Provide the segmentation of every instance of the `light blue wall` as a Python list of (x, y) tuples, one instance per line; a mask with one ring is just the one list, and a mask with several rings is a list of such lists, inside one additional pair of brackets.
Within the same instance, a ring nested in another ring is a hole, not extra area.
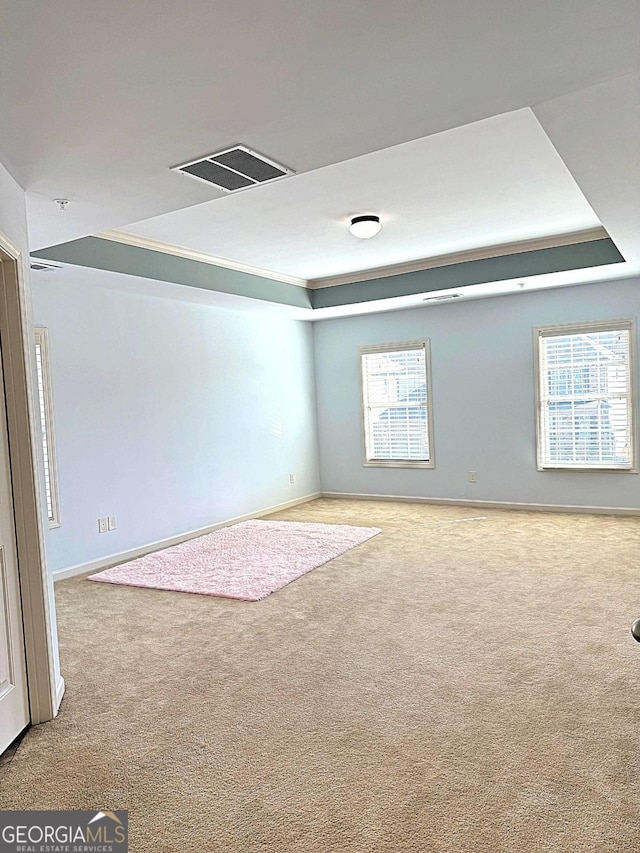
[[(33, 289), (35, 324), (48, 327), (60, 493), (61, 527), (47, 532), (47, 553), (50, 570), (67, 568), (305, 496), (319, 490), (312, 353), (312, 330), (309, 324), (272, 315), (259, 307), (239, 310), (189, 302), (148, 293), (125, 292), (103, 285), (114, 274), (63, 270), (41, 274)], [(116, 515), (117, 530), (99, 535), (98, 517)], [(289, 485), (289, 473), (296, 474), (296, 486)]]
[[(640, 476), (627, 474), (540, 472), (536, 470), (533, 389), (532, 326), (554, 323), (636, 316), (640, 302), (640, 282), (635, 279), (318, 322), (313, 325), (275, 316), (263, 308), (229, 308), (189, 302), (154, 292), (130, 292), (105, 285), (105, 278), (116, 274), (75, 269), (40, 275), (33, 285), (34, 321), (49, 328), (62, 526), (47, 532), (47, 556), (51, 570), (74, 566), (292, 500), (318, 491), (571, 505), (640, 508)], [(360, 345), (431, 338), (436, 469), (378, 469), (362, 467), (357, 352)], [(98, 516), (117, 515), (117, 531), (97, 533)], [(478, 483), (468, 483), (468, 470), (477, 470)], [(288, 485), (291, 471), (296, 474), (296, 486)]]
[[(323, 321), (314, 324), (317, 401), (322, 491), (334, 492), (587, 506), (640, 507), (640, 475), (616, 473), (544, 472), (536, 471), (532, 328), (539, 325), (637, 316), (640, 306), (640, 281), (636, 279), (542, 291), (400, 311)], [(362, 464), (358, 362), (358, 347), (362, 345), (415, 340), (425, 337), (431, 339), (436, 468), (432, 469), (363, 468)], [(468, 471), (477, 471), (477, 484), (468, 483)]]

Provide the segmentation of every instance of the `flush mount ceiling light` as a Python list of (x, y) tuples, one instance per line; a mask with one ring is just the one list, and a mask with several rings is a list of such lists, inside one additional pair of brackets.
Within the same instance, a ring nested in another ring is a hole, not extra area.
[(352, 218), (349, 227), (351, 234), (356, 237), (362, 239), (368, 239), (378, 234), (381, 229), (380, 217), (375, 215), (363, 215)]

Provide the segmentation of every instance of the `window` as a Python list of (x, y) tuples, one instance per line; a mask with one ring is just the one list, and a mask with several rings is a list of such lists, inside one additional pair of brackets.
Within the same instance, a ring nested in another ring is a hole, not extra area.
[(560, 469), (636, 471), (635, 382), (635, 326), (631, 320), (539, 328), (535, 330), (538, 403), (538, 469)]
[(53, 413), (52, 398), (49, 368), (48, 337), (46, 328), (35, 328), (36, 366), (40, 420), (45, 476), (45, 485), (46, 505), (49, 528), (59, 527), (59, 512), (57, 478), (53, 432)]
[(362, 347), (360, 352), (364, 438), (364, 464), (368, 466), (434, 467), (433, 454), (429, 347), (428, 340), (407, 343)]

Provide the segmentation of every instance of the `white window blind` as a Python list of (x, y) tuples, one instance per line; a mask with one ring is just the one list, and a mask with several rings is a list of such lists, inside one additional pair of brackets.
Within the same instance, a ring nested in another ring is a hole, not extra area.
[(36, 369), (38, 392), (41, 434), (44, 463), (46, 505), (49, 527), (59, 527), (59, 512), (57, 478), (53, 437), (53, 411), (51, 387), (49, 373), (48, 337), (46, 328), (35, 328), (35, 339)]
[(361, 369), (365, 464), (433, 466), (430, 405), (431, 401), (429, 374), (428, 341), (412, 342), (412, 343), (364, 347), (360, 349)]
[(539, 468), (562, 468), (620, 470), (632, 470), (635, 465), (634, 361), (632, 348), (633, 326), (630, 320), (611, 323), (585, 324), (537, 329), (539, 399), (538, 460)]

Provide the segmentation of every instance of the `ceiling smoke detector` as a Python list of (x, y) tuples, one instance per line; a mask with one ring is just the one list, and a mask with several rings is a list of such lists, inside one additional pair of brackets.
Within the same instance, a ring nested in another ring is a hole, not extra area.
[(367, 239), (371, 238), (379, 233), (381, 229), (380, 217), (376, 215), (361, 215), (352, 218), (349, 226), (349, 230), (352, 235), (360, 239)]
[(295, 174), (292, 170), (242, 145), (236, 145), (230, 148), (172, 167), (171, 171), (179, 172), (201, 182), (209, 184), (228, 193), (234, 192)]

